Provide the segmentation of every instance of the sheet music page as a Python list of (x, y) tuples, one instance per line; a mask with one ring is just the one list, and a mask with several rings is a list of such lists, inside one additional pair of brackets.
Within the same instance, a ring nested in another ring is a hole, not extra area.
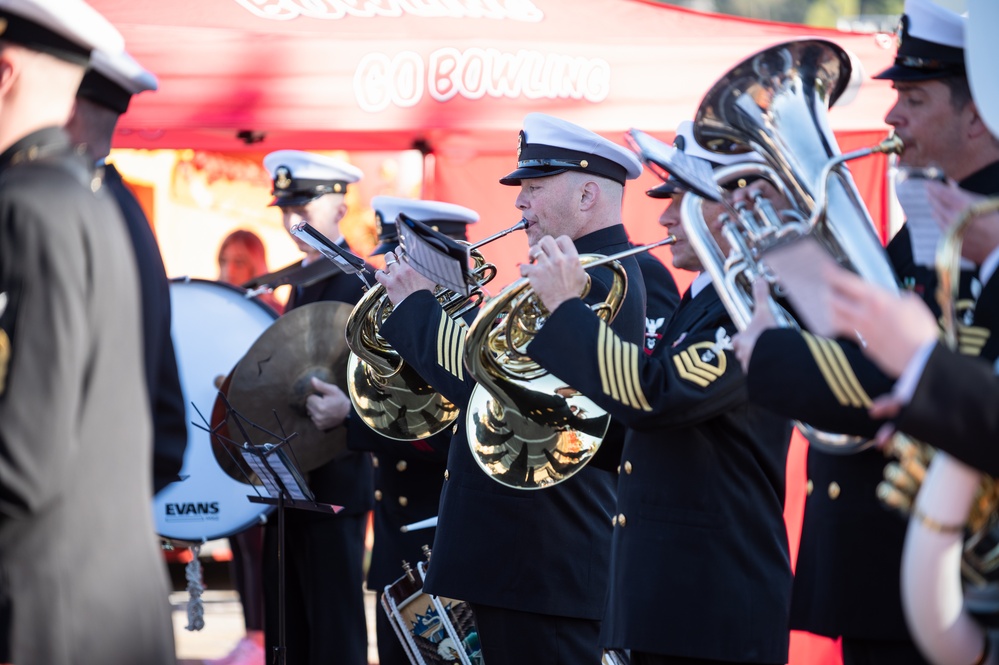
[(400, 215), (397, 223), (408, 262), (417, 272), (441, 286), (466, 296), (469, 294), (471, 275), (468, 267), (469, 259), (469, 248), (417, 221)]
[[(904, 170), (900, 170), (895, 183), (896, 196), (905, 215), (906, 225), (909, 231), (914, 262), (918, 265), (930, 268), (935, 268), (936, 253), (940, 240), (943, 235), (939, 225), (933, 216), (925, 186), (926, 178), (908, 174)], [(961, 259), (961, 268), (965, 270), (974, 269), (973, 264), (966, 259)]]
[(245, 461), (261, 480), (266, 491), (271, 498), (281, 498), (281, 489), (275, 480), (274, 473), (278, 476), (289, 494), (291, 499), (298, 501), (313, 501), (314, 497), (301, 475), (282, 450), (267, 454), (268, 446), (252, 446), (253, 450), (244, 448), (240, 451)]

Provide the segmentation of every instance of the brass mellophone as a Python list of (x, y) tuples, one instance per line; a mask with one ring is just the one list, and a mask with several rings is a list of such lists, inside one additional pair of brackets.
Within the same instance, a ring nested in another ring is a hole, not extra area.
[[(448, 428), (459, 415), (459, 408), (437, 392), (405, 362), (379, 334), (380, 327), (392, 312), (392, 305), (383, 286), (379, 284), (370, 289), (355, 306), (348, 319), (345, 333), (350, 351), (347, 380), (349, 395), (361, 420), (378, 433), (389, 438), (405, 441), (424, 439)], [(472, 290), (467, 296), (438, 286), (435, 296), (449, 317), (456, 320), (481, 302), (484, 285), (496, 276), (495, 266), (486, 262), (478, 248), (528, 226), (522, 218), (518, 223), (470, 246), (470, 255), (474, 262)]]

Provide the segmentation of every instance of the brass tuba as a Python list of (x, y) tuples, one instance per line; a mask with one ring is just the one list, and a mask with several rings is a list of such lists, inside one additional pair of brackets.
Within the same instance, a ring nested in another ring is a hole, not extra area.
[[(945, 663), (999, 663), (994, 644), (990, 649), (988, 633), (973, 615), (995, 615), (999, 608), (999, 495), (996, 481), (942, 452), (929, 451), (931, 459), (926, 458), (928, 445), (919, 448), (928, 467), (920, 485), (912, 508), (902, 556), (901, 587), (903, 607), (913, 638), (929, 661)], [(957, 349), (957, 330), (955, 308), (958, 295), (962, 238), (970, 222), (979, 215), (999, 210), (999, 198), (992, 198), (969, 207), (943, 237), (937, 250), (938, 300), (943, 314), (944, 340), (950, 348)], [(893, 492), (893, 487), (878, 486), (879, 496)]]
[[(609, 426), (611, 416), (593, 402), (535, 363), (526, 353), (526, 348), (543, 325), (549, 314), (526, 279), (522, 278), (512, 283), (484, 306), (466, 334), (464, 360), (467, 371), (478, 381), (470, 397), (466, 415), (466, 432), (473, 458), (489, 477), (509, 487), (527, 490), (554, 486), (580, 471), (596, 453)], [(608, 256), (589, 254), (579, 257), (586, 271), (602, 266), (612, 270), (613, 281), (605, 300), (590, 307), (598, 316), (609, 323), (617, 316), (627, 291), (627, 274), (618, 259), (674, 242), (674, 235), (663, 240)], [(581, 296), (589, 291), (589, 283)]]
[[(459, 415), (459, 408), (434, 390), (379, 334), (380, 327), (392, 312), (392, 306), (382, 285), (378, 284), (367, 291), (354, 307), (347, 321), (345, 335), (351, 352), (348, 361), (347, 383), (349, 396), (361, 420), (379, 434), (395, 440), (412, 441), (426, 438), (448, 428)], [(468, 297), (438, 286), (434, 294), (450, 318), (457, 319), (480, 303), (483, 296), (483, 288), (496, 274), (495, 266), (486, 262), (478, 248), (517, 230), (526, 228), (526, 221), (520, 220), (517, 224), (470, 246), (470, 255), (474, 263), (473, 276), (475, 283)]]
[[(814, 38), (782, 43), (759, 52), (735, 66), (716, 83), (701, 102), (694, 121), (694, 135), (699, 144), (718, 154), (758, 154), (766, 163), (735, 164), (714, 170), (709, 184), (681, 172), (679, 178), (691, 191), (682, 202), (681, 217), (688, 239), (715, 284), (720, 297), (739, 330), (745, 329), (753, 315), (752, 283), (758, 276), (771, 279), (760, 256), (768, 247), (792, 237), (811, 234), (843, 264), (867, 280), (893, 291), (898, 291), (897, 279), (874, 229), (874, 225), (848, 171), (841, 166), (844, 162), (875, 153), (901, 152), (901, 141), (893, 137), (875, 146), (842, 155), (827, 122), (828, 109), (851, 82), (852, 64), (849, 54), (834, 43)], [(728, 206), (722, 217), (723, 234), (731, 249), (727, 254), (720, 249), (706, 225), (701, 207), (706, 199), (722, 202), (721, 185), (747, 178), (765, 178), (787, 199), (790, 208), (778, 211), (760, 196), (750, 205)], [(799, 428), (813, 445), (828, 452), (843, 453), (858, 451), (871, 443), (865, 438), (824, 432), (799, 422)], [(795, 320), (771, 298), (769, 306), (781, 326), (797, 327)], [(659, 164), (676, 177), (676, 164)], [(650, 137), (633, 136), (633, 141), (645, 146)], [(646, 162), (657, 158), (643, 151)]]

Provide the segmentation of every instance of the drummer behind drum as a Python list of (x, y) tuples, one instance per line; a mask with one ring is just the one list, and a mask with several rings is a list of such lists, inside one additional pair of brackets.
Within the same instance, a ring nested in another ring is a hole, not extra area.
[[(334, 517), (288, 510), (284, 546), (286, 570), (286, 634), (287, 662), (304, 665), (367, 665), (367, 636), (363, 595), (363, 569), (364, 541), (367, 514), (372, 506), (372, 471), (370, 454), (353, 452), (337, 458), (307, 473), (306, 479), (318, 502), (344, 506), (344, 510)], [(329, 238), (347, 247), (338, 226), (348, 210), (344, 197), (348, 185), (361, 179), (362, 171), (343, 161), (302, 151), (283, 150), (268, 154), (263, 161), (273, 181), (274, 205), (280, 208), (286, 229), (305, 221)], [(362, 294), (362, 283), (356, 276), (338, 272), (310, 285), (294, 287), (285, 312), (322, 300), (355, 304)], [(264, 559), (266, 642), (269, 654), (278, 642), (278, 575), (276, 519), (266, 526)], [(342, 421), (351, 406), (348, 400), (330, 392), (334, 387), (314, 379), (315, 394), (307, 399), (307, 412), (318, 429), (325, 430)], [(322, 259), (318, 252), (295, 238), (305, 255), (303, 266)], [(327, 331), (343, 339), (344, 331)]]
[[(410, 665), (400, 642), (381, 607), (381, 595), (384, 588), (402, 575), (402, 560), (409, 562), (415, 571), (417, 562), (423, 560), (422, 545), (432, 545), (436, 529), (432, 527), (403, 533), (399, 528), (436, 516), (445, 472), (449, 444), (452, 433), (450, 428), (427, 439), (412, 441), (397, 441), (378, 435), (359, 420), (349, 419), (348, 446), (353, 449), (370, 450), (374, 455), (374, 543), (367, 581), (368, 588), (380, 594), (376, 612), (379, 665)], [(379, 244), (371, 256), (397, 250), (399, 244), (396, 220), (400, 212), (457, 240), (467, 240), (466, 226), (479, 220), (478, 213), (453, 204), (376, 195), (370, 203), (376, 214)]]

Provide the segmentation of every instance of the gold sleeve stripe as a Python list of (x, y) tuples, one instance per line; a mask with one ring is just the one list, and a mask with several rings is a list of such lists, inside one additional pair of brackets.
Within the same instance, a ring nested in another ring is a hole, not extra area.
[(604, 325), (599, 326), (597, 346), (598, 366), (601, 382), (601, 389), (604, 394), (610, 394), (610, 387), (607, 375), (607, 365), (604, 353), (604, 349), (606, 341), (607, 327)]
[(839, 372), (840, 377), (849, 388), (854, 395), (860, 400), (862, 406), (866, 408), (870, 406), (872, 401), (860, 382), (841, 347), (831, 340), (824, 340), (827, 350), (835, 359)]
[(861, 407), (870, 405), (870, 399), (862, 389), (852, 369), (847, 362), (840, 348), (833, 341), (818, 338), (804, 331), (802, 334), (820, 371), (837, 400), (843, 406)]
[(463, 381), (463, 367), (462, 363), (464, 340), (464, 326), (459, 324), (442, 312), (438, 328), (437, 349), (437, 363), (453, 375)]
[(651, 412), (651, 408), (641, 389), (638, 379), (639, 350), (637, 345), (622, 341), (604, 322), (599, 327), (597, 352), (602, 392), (613, 399), (632, 408)]
[(972, 356), (979, 356), (983, 348), (990, 338), (990, 329), (979, 326), (959, 326), (957, 332), (959, 347), (958, 349), (961, 354)]
[(638, 367), (639, 359), (637, 346), (633, 344), (626, 344), (624, 347), (624, 385), (628, 395), (629, 403), (633, 408), (640, 409), (644, 411), (650, 411), (651, 409), (643, 393), (638, 379), (639, 375)]
[(957, 331), (959, 337), (968, 337), (977, 338), (985, 340), (990, 336), (990, 329), (980, 326), (959, 326)]

